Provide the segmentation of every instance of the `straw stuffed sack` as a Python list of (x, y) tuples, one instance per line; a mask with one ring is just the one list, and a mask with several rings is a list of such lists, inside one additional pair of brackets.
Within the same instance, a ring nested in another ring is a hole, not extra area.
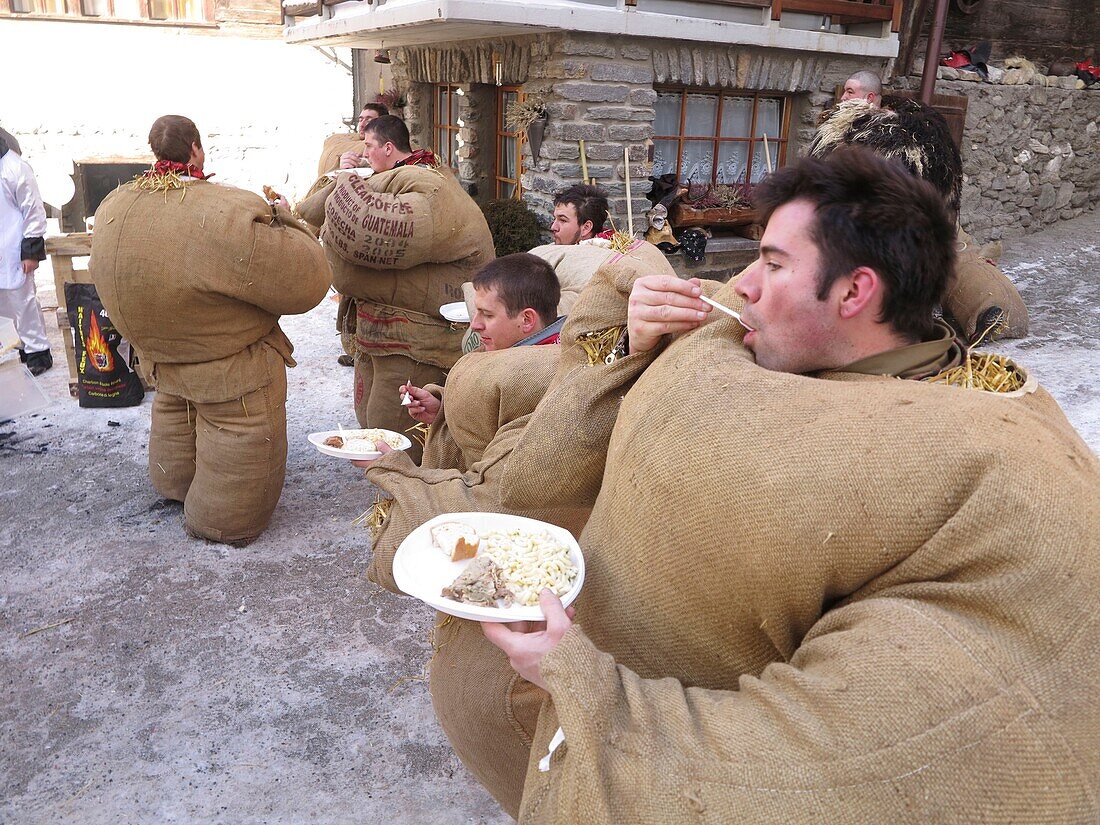
[[(471, 353), (460, 360), (448, 378), (442, 419), (437, 419), (425, 453), (425, 465), (438, 456), (431, 444), (439, 437), (461, 450), (461, 464), (470, 469), (417, 467), (401, 453), (382, 457), (368, 470), (367, 477), (387, 498), (386, 515), (376, 533), (368, 578), (398, 593), (392, 572), (393, 559), (399, 545), (415, 527), (442, 513), (472, 511), (505, 512), (548, 521), (580, 535), (588, 510), (571, 508), (517, 510), (504, 508), (500, 502), (500, 475), (534, 408), (553, 376), (559, 348), (555, 346), (532, 346), (487, 353)], [(436, 649), (430, 668), (430, 689), (439, 721), (463, 763), (513, 817), (518, 813), (524, 778), (526, 758), (544, 693), (515, 675), (502, 652), (489, 644), (476, 623), (440, 615), (433, 641)], [(446, 435), (439, 429), (446, 420)]]
[(334, 190), (326, 203), (326, 223), (325, 240), (350, 263), (370, 269), (403, 270), (425, 263), (441, 264), (478, 257), (486, 263), (494, 257), (492, 238), (482, 211), (463, 189), (450, 170), (413, 165), (399, 167), (364, 179), (354, 174), (339, 174)]
[(362, 152), (364, 148), (363, 138), (357, 133), (336, 133), (325, 139), (322, 151), (318, 162), (317, 175), (321, 176), (340, 168), (341, 156), (348, 151)]
[[(1100, 818), (1100, 615), (1100, 464), (1048, 394), (1031, 382), (1007, 394), (930, 383), (841, 373), (801, 376), (756, 367), (732, 319), (722, 318), (672, 343), (639, 379), (622, 404), (609, 448), (603, 486), (581, 541), (588, 567), (574, 627), (539, 665), (553, 699), (541, 714), (529, 765), (521, 823), (673, 822), (730, 816), (747, 823), (849, 823), (977, 821), (992, 823), (1085, 823)], [(567, 738), (545, 774), (535, 767), (559, 725)]]
[[(615, 359), (611, 365), (604, 364), (626, 327), (628, 299), (635, 279), (648, 275), (676, 275), (664, 255), (654, 245), (639, 241), (626, 254), (618, 253), (600, 268), (581, 293), (561, 332), (562, 355), (553, 381), (536, 410), (505, 472), (503, 502), (506, 506), (520, 508), (551, 505), (591, 507), (599, 490), (607, 444), (622, 397), (658, 351)], [(704, 293), (714, 292), (722, 285), (712, 281), (703, 281)]]
[[(125, 183), (105, 198), (95, 216), (101, 225), (93, 237), (89, 270), (114, 324), (139, 352), (146, 367), (155, 372), (158, 388), (197, 400), (216, 402), (238, 397), (269, 381), (267, 368), (250, 355), (252, 346), (275, 334), (274, 345), (285, 350), (287, 363), (292, 363), (289, 341), (276, 329), (279, 315), (307, 312), (325, 297), (332, 275), (319, 244), (296, 219), (280, 207), (274, 209), (255, 193), (203, 181), (190, 181), (167, 191), (147, 191)], [(172, 375), (187, 386), (176, 385)]]
[(569, 315), (578, 297), (600, 267), (618, 255), (606, 242), (585, 241), (578, 244), (570, 245), (547, 244), (533, 248), (529, 252), (548, 262), (553, 266), (561, 287), (561, 296), (558, 307), (558, 315)]
[[(558, 346), (537, 346), (468, 354), (459, 361), (448, 376), (443, 406), (447, 435), (461, 455), (461, 465), (468, 469), (415, 466), (404, 453), (394, 453), (376, 460), (367, 471), (367, 479), (379, 488), (384, 498), (392, 498), (387, 517), (375, 537), (368, 578), (398, 593), (392, 578), (392, 559), (399, 545), (412, 530), (439, 513), (469, 511), (511, 512), (540, 519), (546, 508), (520, 512), (501, 508), (499, 478), (523, 429), (554, 375), (558, 354)], [(444, 423), (438, 418), (432, 429), (440, 429)]]
[(987, 337), (1023, 338), (1027, 335), (1029, 327), (1029, 313), (1017, 289), (999, 268), (981, 256), (973, 238), (960, 230), (958, 241), (959, 250), (956, 263), (955, 276), (944, 297), (943, 307), (959, 324), (969, 339), (986, 331), (977, 328), (982, 313), (992, 307), (999, 307), (1004, 313), (1003, 320)]

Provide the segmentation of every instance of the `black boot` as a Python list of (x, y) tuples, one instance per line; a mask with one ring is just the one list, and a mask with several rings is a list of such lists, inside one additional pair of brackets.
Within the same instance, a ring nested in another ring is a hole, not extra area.
[(52, 355), (50, 350), (40, 351), (41, 352), (26, 353), (26, 365), (32, 375), (37, 376), (50, 369), (53, 365)]

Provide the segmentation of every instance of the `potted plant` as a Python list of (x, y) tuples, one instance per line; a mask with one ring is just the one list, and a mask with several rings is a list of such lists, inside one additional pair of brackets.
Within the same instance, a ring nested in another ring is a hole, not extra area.
[(505, 123), (508, 129), (514, 132), (529, 144), (533, 158), (538, 157), (548, 121), (548, 114), (545, 108), (548, 96), (546, 91), (527, 93), (521, 100), (509, 106), (506, 114)]
[(673, 205), (669, 219), (677, 229), (689, 227), (738, 227), (756, 223), (756, 216), (750, 204), (751, 184), (723, 185), (699, 185), (691, 184), (686, 194)]

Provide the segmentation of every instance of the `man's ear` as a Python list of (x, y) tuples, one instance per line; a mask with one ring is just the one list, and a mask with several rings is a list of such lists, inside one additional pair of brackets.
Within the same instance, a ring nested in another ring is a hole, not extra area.
[(589, 220), (584, 222), (581, 226), (581, 239), (594, 237), (594, 226), (593, 222)]
[(541, 320), (537, 312), (532, 308), (525, 308), (521, 313), (520, 319), (521, 321), (521, 328), (525, 335), (536, 331), (541, 328)]
[(840, 298), (839, 311), (842, 319), (852, 319), (870, 310), (872, 317), (877, 318), (882, 304), (883, 292), (883, 283), (877, 272), (869, 267), (863, 266), (855, 269), (844, 279)]

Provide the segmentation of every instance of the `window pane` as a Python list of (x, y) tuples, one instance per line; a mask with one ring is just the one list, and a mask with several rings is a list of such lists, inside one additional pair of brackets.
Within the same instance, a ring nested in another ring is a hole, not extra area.
[(446, 139), (447, 132), (443, 129), (436, 129), (436, 140), (435, 151), (441, 163), (445, 164), (449, 162), (449, 158), (447, 153), (448, 149), (448, 143)]
[(81, 0), (81, 10), (83, 15), (88, 16), (108, 16), (110, 11), (109, 6), (109, 0)]
[(759, 138), (762, 134), (766, 133), (769, 139), (778, 139), (780, 134), (781, 116), (781, 100), (775, 99), (760, 99), (758, 104), (756, 130), (757, 134), (753, 136)]
[(687, 109), (683, 134), (691, 136), (712, 136), (716, 135), (717, 97), (713, 95), (687, 94)]
[(499, 177), (509, 178), (513, 180), (517, 178), (516, 165), (517, 142), (515, 137), (500, 137), (500, 150)]
[(499, 107), (500, 113), (500, 131), (509, 131), (506, 123), (509, 110), (518, 102), (518, 94), (515, 92), (503, 92), (502, 99)]
[(457, 152), (458, 148), (457, 141), (457, 131), (450, 131), (450, 165), (452, 169), (457, 170), (458, 168), (458, 156)]
[[(40, 9), (42, 13), (54, 15), (65, 15), (67, 11), (64, 0), (44, 0), (40, 5)], [(34, 10), (32, 4), (32, 10)]]
[(719, 164), (717, 178), (717, 183), (728, 184), (741, 183), (745, 181), (746, 177), (748, 154), (748, 144), (740, 142), (726, 142), (719, 145)]
[(676, 169), (676, 156), (678, 145), (676, 141), (657, 140), (654, 144), (653, 175), (658, 176), (664, 174), (675, 173)]
[[(763, 143), (760, 141), (755, 143), (754, 148), (753, 162), (751, 182), (756, 183), (763, 179), (768, 173), (765, 157)], [(778, 144), (769, 142), (769, 152), (773, 169), (778, 168)]]
[(456, 127), (459, 115), (459, 105), (460, 95), (455, 94), (453, 90), (450, 96), (449, 118), (448, 122), (449, 125)]
[(681, 160), (680, 183), (708, 183), (712, 182), (714, 144), (710, 141), (684, 141)]
[(151, 19), (160, 20), (166, 20), (171, 18), (173, 10), (171, 0), (149, 0), (149, 15)]
[(515, 193), (515, 184), (503, 181), (498, 181), (498, 199), (511, 199)]
[(444, 124), (446, 121), (447, 105), (447, 92), (445, 86), (438, 89), (436, 105), (434, 115), (436, 124)]
[(671, 93), (658, 93), (655, 109), (656, 113), (654, 124), (654, 134), (672, 136), (679, 135), (680, 123), (680, 114), (681, 96), (679, 92)]
[(753, 98), (727, 97), (723, 102), (721, 136), (747, 138), (752, 128), (752, 112)]
[(11, 0), (11, 9), (13, 13), (30, 13), (34, 11), (32, 0)]

